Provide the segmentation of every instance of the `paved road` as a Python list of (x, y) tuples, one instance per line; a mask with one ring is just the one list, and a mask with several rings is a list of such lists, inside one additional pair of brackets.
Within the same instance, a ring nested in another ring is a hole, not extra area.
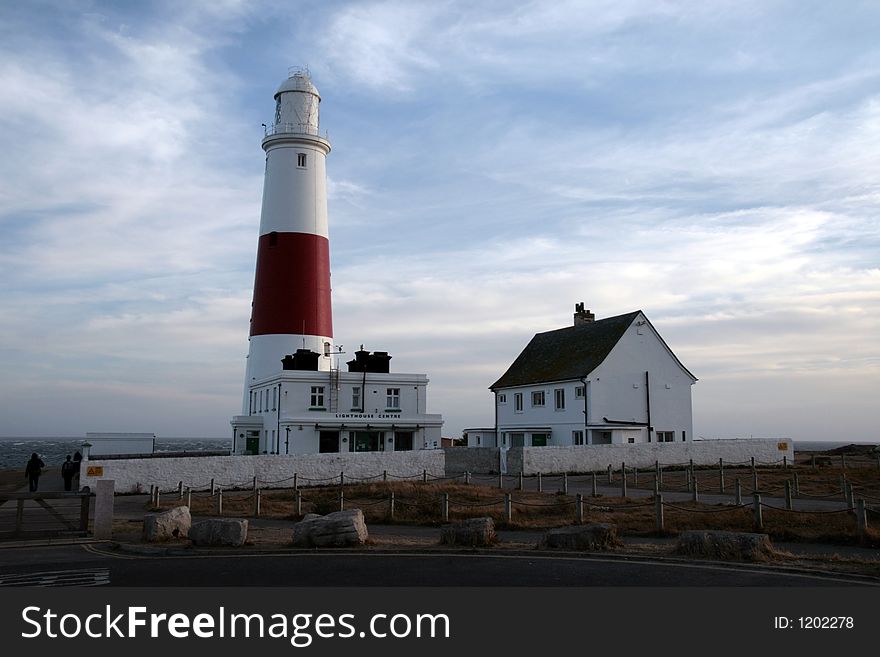
[(208, 556), (146, 555), (115, 551), (107, 543), (48, 547), (6, 548), (0, 551), (0, 586), (76, 584), (80, 585), (147, 586), (571, 586), (582, 587), (619, 586), (808, 586), (879, 585), (856, 577), (768, 569), (759, 566), (683, 562), (608, 556), (566, 556), (532, 553), (493, 554), (459, 553), (413, 554), (401, 553), (289, 552), (214, 553)]

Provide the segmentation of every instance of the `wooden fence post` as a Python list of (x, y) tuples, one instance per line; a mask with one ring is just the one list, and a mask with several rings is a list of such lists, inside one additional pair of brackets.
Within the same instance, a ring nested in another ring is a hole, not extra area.
[(222, 488), (218, 488), (216, 498), (217, 496), (217, 514), (222, 516), (223, 510), (223, 492)]
[(344, 511), (344, 492), (342, 488), (340, 488), (339, 493), (339, 509), (340, 511)]
[(262, 492), (259, 488), (254, 494), (254, 516), (258, 518), (261, 514), (261, 498)]
[(785, 507), (788, 511), (793, 509), (792, 496), (792, 488), (790, 480), (786, 480), (784, 484), (785, 492)]
[(735, 504), (738, 506), (742, 505), (742, 489), (740, 480), (737, 476), (735, 479)]
[(665, 529), (663, 502), (663, 497), (662, 493), (655, 496), (655, 527), (658, 532), (663, 532)]
[(178, 499), (181, 500), (183, 499), (183, 493), (184, 491), (183, 482), (181, 479), (178, 484)]
[(537, 475), (537, 488), (538, 492), (543, 492), (542, 472), (538, 472)]
[(752, 484), (753, 492), (756, 492), (758, 489), (758, 477), (757, 472), (753, 469), (752, 476), (753, 481)]
[(576, 496), (576, 508), (577, 524), (583, 524), (584, 520), (584, 505), (583, 496), (580, 492)]
[(389, 514), (390, 520), (394, 521), (395, 511), (395, 494), (392, 490), (390, 494), (389, 505)]
[(867, 530), (867, 515), (865, 505), (865, 501), (862, 497), (857, 500), (857, 511), (858, 531), (859, 537), (865, 537)]
[(211, 495), (214, 496), (216, 492), (215, 483), (215, 479), (211, 477), (210, 485)]
[(506, 493), (504, 498), (505, 510), (505, 516), (508, 523), (512, 522), (512, 501), (510, 493)]
[(568, 478), (567, 473), (563, 473), (563, 489), (562, 487), (563, 494), (567, 495), (568, 493)]
[(253, 478), (252, 485), (252, 489), (255, 494), (257, 490), (257, 478), (255, 475)]
[(626, 471), (622, 466), (621, 487), (621, 495), (623, 498), (627, 497), (627, 482)]
[(387, 469), (385, 470), (383, 470), (383, 482), (387, 482), (388, 474)]
[(592, 490), (591, 494), (593, 498), (598, 496), (597, 487), (597, 476), (595, 471), (594, 471), (590, 474), (592, 474)]
[(345, 484), (344, 471), (341, 471), (340, 474), (340, 484), (341, 488)]
[(796, 471), (793, 473), (794, 491), (794, 495), (796, 496), (800, 496), (799, 477), (798, 473)]
[(298, 489), (296, 491), (296, 512), (297, 516), (302, 516), (302, 491)]
[(610, 485), (613, 483), (612, 468), (611, 464), (609, 464), (607, 470), (608, 484)]
[(187, 487), (187, 507), (191, 509), (192, 505), (192, 489), (191, 487)]
[(441, 509), (443, 522), (449, 522), (449, 494), (443, 492)]
[(518, 490), (522, 491), (523, 489), (523, 472), (521, 471), (519, 472), (518, 481)]
[(756, 530), (763, 529), (763, 521), (761, 501), (761, 497), (759, 493), (754, 493), (753, 496), (754, 518), (754, 526)]
[(423, 469), (423, 483), (427, 483), (427, 470), (425, 469)]
[(470, 472), (466, 470), (464, 474), (465, 474), (465, 484), (468, 485), (470, 484)]
[(723, 458), (719, 458), (719, 490), (720, 494), (724, 494), (725, 492), (724, 467), (723, 466)]
[(298, 473), (294, 473), (293, 480), (293, 484), (294, 490), (298, 490), (299, 489), (298, 482)]
[(693, 484), (692, 493), (692, 501), (695, 502), (699, 502), (698, 483), (695, 478), (692, 483)]

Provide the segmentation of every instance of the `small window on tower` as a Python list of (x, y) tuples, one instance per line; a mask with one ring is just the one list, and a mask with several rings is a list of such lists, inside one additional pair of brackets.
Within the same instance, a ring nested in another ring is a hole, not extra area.
[(307, 159), (307, 155), (304, 153), (298, 153), (297, 158), (297, 166), (301, 168), (305, 168), (306, 166)]

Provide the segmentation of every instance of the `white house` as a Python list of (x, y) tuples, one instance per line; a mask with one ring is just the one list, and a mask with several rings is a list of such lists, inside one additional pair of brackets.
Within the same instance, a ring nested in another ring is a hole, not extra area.
[(680, 361), (641, 311), (598, 320), (581, 303), (576, 305), (574, 326), (536, 334), (504, 374), (490, 388), (495, 394), (497, 424), (501, 447), (562, 445), (580, 445), (688, 441), (693, 438), (691, 386), (698, 380)]
[(400, 451), (433, 448), (441, 443), (442, 415), (426, 413), (426, 395), (428, 380), (424, 374), (396, 374), (389, 371), (391, 357), (385, 352), (370, 353), (362, 348), (348, 364), (348, 372), (335, 368), (325, 372), (317, 369), (319, 354), (302, 349), (284, 359), (277, 373), (250, 386), (247, 415), (235, 416), (232, 421), (234, 432), (234, 454), (293, 454)]

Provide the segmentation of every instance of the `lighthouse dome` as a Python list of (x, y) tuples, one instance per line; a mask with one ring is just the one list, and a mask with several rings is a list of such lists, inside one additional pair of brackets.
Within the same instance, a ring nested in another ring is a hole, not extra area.
[(315, 96), (320, 100), (320, 95), (317, 89), (313, 84), (308, 69), (296, 68), (290, 70), (289, 76), (279, 87), (273, 96), (277, 99), (280, 94), (293, 91), (309, 93)]

